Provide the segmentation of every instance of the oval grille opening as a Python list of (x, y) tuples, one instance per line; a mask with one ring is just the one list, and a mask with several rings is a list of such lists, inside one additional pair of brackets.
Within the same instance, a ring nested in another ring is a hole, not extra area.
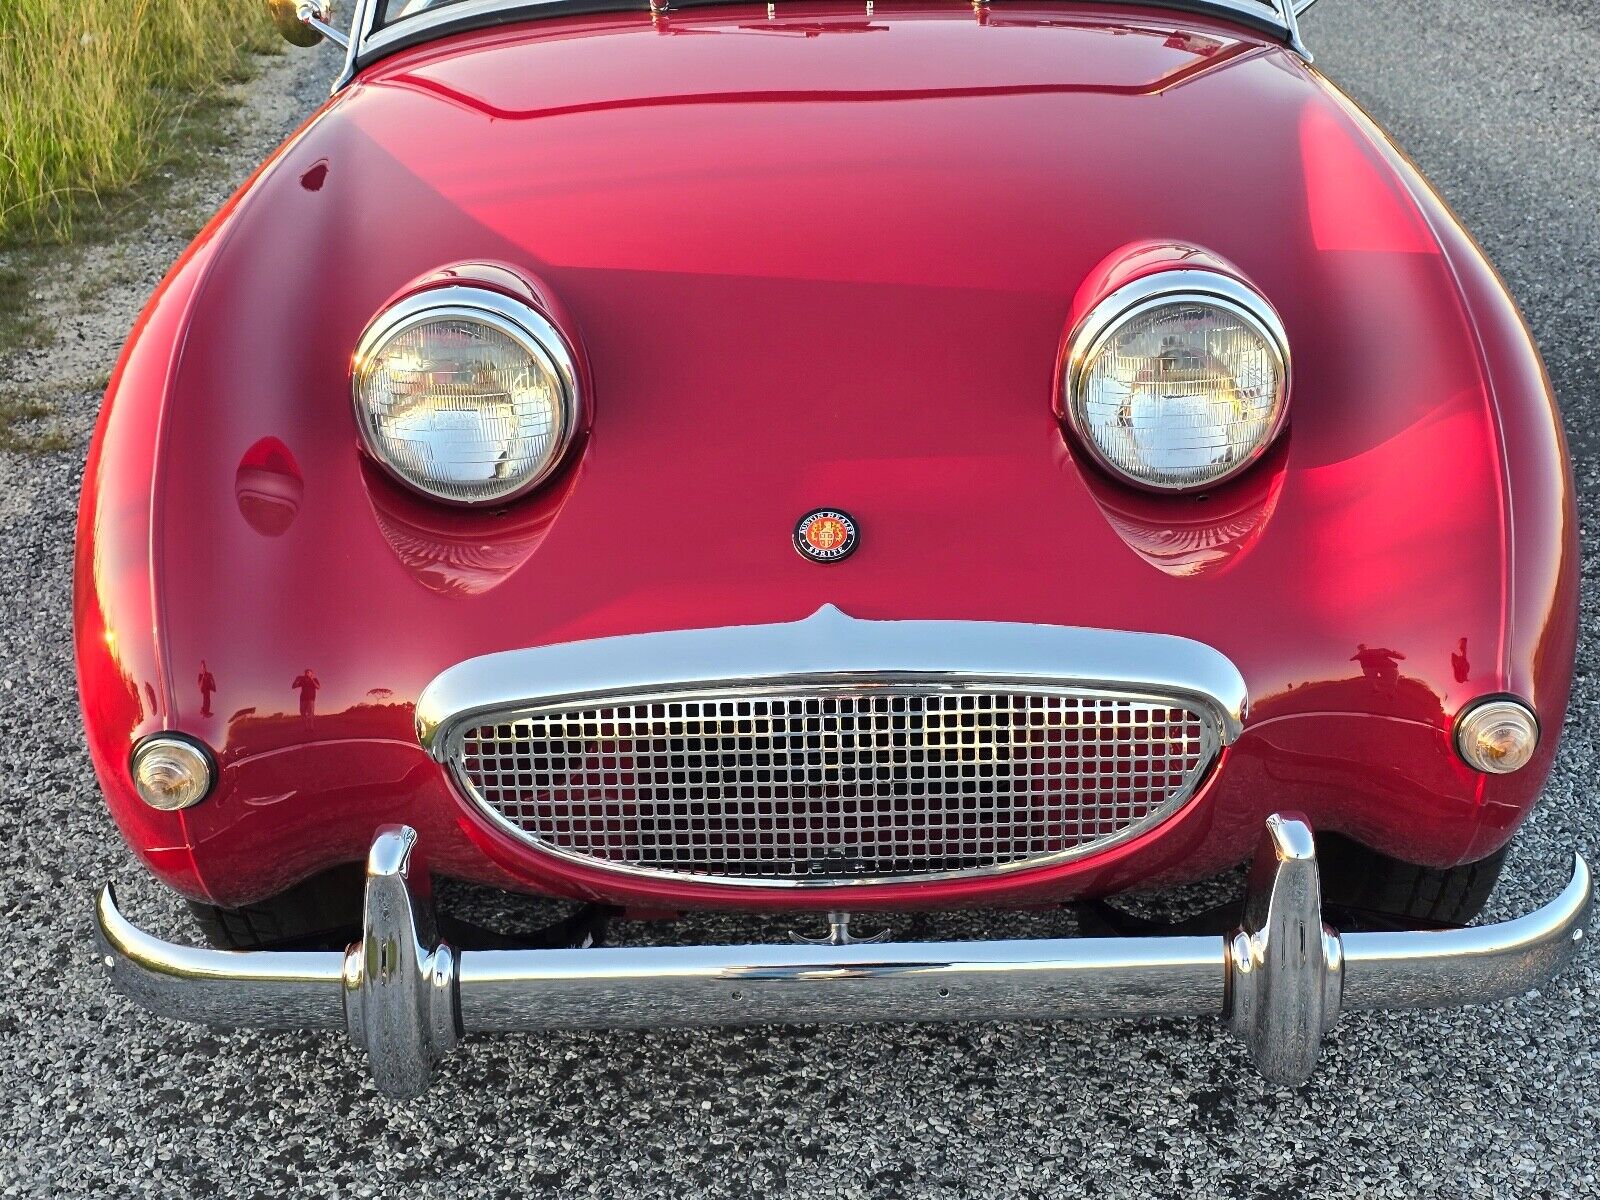
[(471, 798), (513, 834), (546, 851), (619, 869), (721, 882), (790, 885), (884, 882), (982, 873), (1088, 854), (1125, 840), (1171, 814), (1193, 793), (1220, 746), (1217, 724), (1203, 706), (1171, 697), (1115, 694), (1078, 688), (1038, 689), (882, 684), (665, 694), (505, 713), (468, 725), (455, 745), (454, 765)]

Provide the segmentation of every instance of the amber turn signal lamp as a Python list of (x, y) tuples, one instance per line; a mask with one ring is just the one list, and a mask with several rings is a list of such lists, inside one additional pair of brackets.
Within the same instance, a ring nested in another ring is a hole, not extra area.
[(1530, 761), (1539, 742), (1539, 726), (1535, 714), (1522, 702), (1509, 698), (1494, 698), (1479, 702), (1462, 713), (1457, 722), (1456, 737), (1458, 751), (1465, 762), (1476, 770), (1493, 774), (1507, 774), (1519, 770)]
[(132, 778), (138, 794), (147, 805), (160, 811), (176, 811), (196, 805), (210, 793), (215, 774), (210, 753), (197, 742), (177, 735), (162, 734), (148, 737), (136, 746), (132, 758)]

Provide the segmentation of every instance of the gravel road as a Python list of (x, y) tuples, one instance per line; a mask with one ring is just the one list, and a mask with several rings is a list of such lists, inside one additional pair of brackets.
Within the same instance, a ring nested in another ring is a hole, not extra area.
[[(323, 52), (277, 58), (245, 93), (236, 136), (208, 176), (176, 183), (162, 211), (136, 237), (85, 253), (42, 281), (34, 302), (61, 330), (49, 350), (0, 361), (0, 388), (49, 398), (72, 449), (46, 455), (0, 454), (0, 722), (13, 733), (0, 743), (0, 906), (13, 948), (0, 1020), (0, 1196), (408, 1195), (743, 1196), (1569, 1196), (1597, 1193), (1592, 1105), (1600, 1042), (1600, 962), (1592, 953), (1542, 994), (1475, 1011), (1342, 1018), (1316, 1078), (1301, 1090), (1265, 1086), (1215, 1023), (577, 1034), (470, 1041), (423, 1100), (395, 1105), (371, 1091), (356, 1053), (335, 1036), (216, 1033), (158, 1022), (107, 993), (89, 948), (88, 899), (106, 877), (118, 879), (137, 918), (174, 935), (187, 932), (176, 905), (135, 867), (104, 814), (81, 743), (70, 656), (70, 552), (81, 460), (103, 377), (141, 302), (205, 215), (324, 94), (332, 60)], [(1529, 314), (1565, 408), (1589, 532), (1597, 516), (1600, 346), (1591, 329), (1600, 261), (1600, 30), (1592, 0), (1326, 0), (1305, 21), (1322, 66), (1397, 135), (1485, 244)], [(1588, 623), (1562, 756), (1546, 800), (1519, 841), (1492, 916), (1539, 903), (1563, 881), (1566, 847), (1600, 848), (1600, 809), (1585, 792), (1596, 773), (1596, 549), (1587, 537), (1583, 584)]]

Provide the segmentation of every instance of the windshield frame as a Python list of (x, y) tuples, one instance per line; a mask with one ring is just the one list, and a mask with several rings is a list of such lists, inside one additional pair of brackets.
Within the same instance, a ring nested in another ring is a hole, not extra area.
[[(655, 0), (455, 0), (407, 17), (385, 22), (383, 14), (389, 0), (356, 0), (344, 71), (334, 85), (335, 93), (351, 81), (356, 72), (393, 53), (455, 33), (538, 18), (618, 12), (657, 12)], [(1113, 3), (1128, 3), (1223, 18), (1282, 41), (1309, 63), (1312, 58), (1300, 38), (1297, 18), (1317, 0), (1109, 0)], [(741, 0), (671, 0), (671, 9), (734, 4)]]

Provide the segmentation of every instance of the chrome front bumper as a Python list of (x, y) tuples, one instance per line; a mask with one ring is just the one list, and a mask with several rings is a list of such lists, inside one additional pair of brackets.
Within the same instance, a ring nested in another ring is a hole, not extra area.
[(144, 933), (123, 916), (108, 885), (97, 900), (97, 927), (105, 966), (116, 989), (156, 1014), (215, 1026), (344, 1027), (366, 1051), (377, 1086), (393, 1096), (415, 1095), (426, 1087), (434, 1064), (467, 1032), (906, 1020), (955, 1021), (1221, 1015), (1244, 1041), (1265, 1077), (1296, 1084), (1310, 1076), (1324, 1035), (1343, 1009), (1422, 1008), (1490, 1001), (1523, 993), (1551, 977), (1575, 954), (1588, 922), (1593, 888), (1585, 860), (1576, 856), (1571, 881), (1549, 905), (1511, 922), (1462, 930), (1341, 934), (1324, 925), (1314, 843), (1308, 824), (1292, 814), (1270, 817), (1251, 872), (1243, 926), (1232, 935), (849, 945), (726, 946), (455, 951), (436, 937), (429, 883), (412, 829), (397, 825), (378, 830), (368, 858), (364, 937), (344, 952), (228, 952), (173, 945)]

